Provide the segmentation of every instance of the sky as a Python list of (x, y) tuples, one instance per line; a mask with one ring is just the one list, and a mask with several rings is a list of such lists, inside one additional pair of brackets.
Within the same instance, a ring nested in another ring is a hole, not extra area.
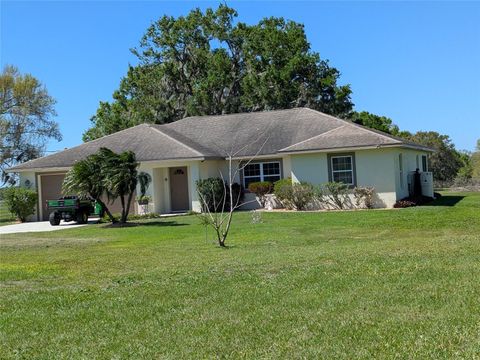
[[(356, 111), (364, 110), (389, 117), (404, 131), (430, 130), (449, 135), (458, 149), (473, 150), (480, 135), (480, 2), (386, 2), (255, 1), (226, 1), (239, 12), (238, 20), (252, 25), (264, 17), (279, 16), (303, 23), (311, 48), (341, 72), (340, 84), (351, 84)], [(5, 1), (0, 1), (0, 60), (2, 68), (6, 64), (14, 64), (23, 73), (30, 73), (39, 79), (57, 101), (56, 108), (63, 140), (49, 142), (47, 150), (52, 151), (74, 146), (82, 142), (82, 133), (91, 126), (90, 119), (95, 113), (100, 101), (109, 101), (121, 78), (126, 74), (129, 64), (136, 64), (136, 59), (128, 50), (137, 46), (141, 37), (151, 23), (165, 14), (174, 16), (185, 15), (193, 8), (216, 7), (220, 2), (188, 1), (167, 2), (61, 1), (45, 2)]]

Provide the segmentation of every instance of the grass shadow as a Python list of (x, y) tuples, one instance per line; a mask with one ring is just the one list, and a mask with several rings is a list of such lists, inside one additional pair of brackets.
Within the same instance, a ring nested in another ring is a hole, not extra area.
[(189, 224), (179, 223), (175, 221), (157, 221), (141, 222), (137, 222), (131, 221), (133, 222), (128, 222), (124, 224), (118, 223), (113, 223), (105, 224), (105, 225), (101, 227), (105, 229), (116, 228), (127, 228), (141, 226), (185, 226)]
[(455, 195), (444, 195), (439, 198), (434, 200), (434, 201), (424, 204), (424, 206), (446, 206), (451, 207), (456, 206), (457, 203), (464, 199), (465, 196)]
[(186, 226), (190, 224), (183, 223), (179, 223), (176, 221), (167, 221), (155, 220), (157, 221), (152, 221), (137, 223), (137, 225), (146, 226)]

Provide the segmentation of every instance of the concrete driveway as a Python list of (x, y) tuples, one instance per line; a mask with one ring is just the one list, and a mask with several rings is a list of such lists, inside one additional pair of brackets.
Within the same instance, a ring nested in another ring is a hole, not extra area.
[(36, 222), (30, 222), (14, 224), (10, 225), (0, 226), (0, 236), (3, 234), (10, 234), (30, 232), (38, 232), (53, 231), (69, 229), (85, 226), (89, 224), (94, 224), (98, 222), (98, 219), (89, 219), (88, 224), (78, 224), (75, 222), (65, 222), (62, 220), (58, 226), (52, 226), (48, 221)]

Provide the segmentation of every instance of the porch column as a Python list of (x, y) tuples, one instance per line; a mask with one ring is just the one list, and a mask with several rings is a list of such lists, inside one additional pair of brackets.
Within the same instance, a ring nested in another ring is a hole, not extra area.
[(189, 179), (189, 198), (191, 206), (191, 210), (197, 212), (201, 212), (201, 206), (200, 201), (198, 197), (196, 186), (196, 181), (200, 179), (199, 162), (194, 162), (189, 165), (188, 171)]
[(150, 213), (155, 211), (156, 206), (155, 201), (156, 201), (155, 196), (155, 181), (154, 172), (152, 168), (144, 167), (140, 166), (138, 170), (140, 172), (144, 172), (150, 175), (152, 180), (146, 190), (145, 196), (148, 196), (150, 199), (148, 205), (139, 205), (136, 198), (138, 198), (141, 194), (140, 189), (140, 185), (137, 183), (135, 203), (136, 214)]

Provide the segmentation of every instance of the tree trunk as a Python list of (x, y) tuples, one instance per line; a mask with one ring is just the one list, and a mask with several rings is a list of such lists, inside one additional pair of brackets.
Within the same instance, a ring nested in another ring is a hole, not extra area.
[(128, 196), (126, 209), (125, 210), (124, 214), (124, 218), (122, 222), (125, 223), (127, 222), (129, 212), (131, 203), (133, 196), (133, 192), (131, 192)]
[(120, 195), (120, 199), (122, 208), (121, 218), (120, 221), (121, 223), (125, 223), (125, 200), (123, 195), (121, 197)]
[(98, 198), (96, 199), (95, 199), (102, 207), (102, 208), (107, 214), (111, 222), (114, 223), (117, 221), (115, 219), (104, 202)]

